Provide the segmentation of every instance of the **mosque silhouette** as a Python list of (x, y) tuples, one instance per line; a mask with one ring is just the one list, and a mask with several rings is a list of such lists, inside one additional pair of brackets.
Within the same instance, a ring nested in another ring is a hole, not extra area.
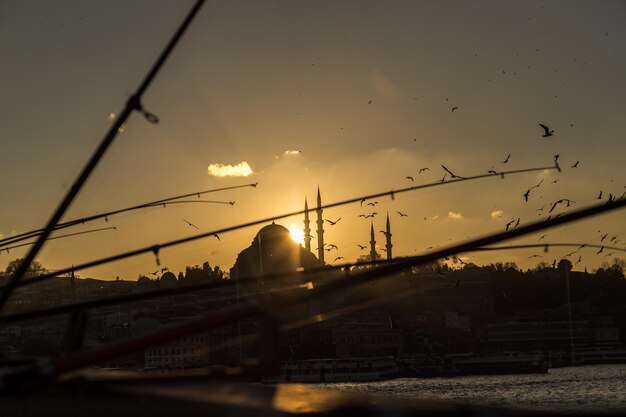
[[(271, 280), (264, 280), (260, 277), (271, 274), (292, 272), (323, 267), (325, 265), (324, 222), (320, 190), (318, 186), (317, 195), (317, 206), (315, 210), (317, 217), (317, 233), (315, 237), (317, 241), (317, 258), (311, 250), (311, 234), (308, 203), (305, 197), (304, 232), (304, 247), (292, 239), (288, 229), (274, 222), (261, 228), (254, 238), (250, 246), (241, 251), (238, 255), (235, 263), (230, 270), (230, 277), (236, 282), (242, 278), (259, 277), (256, 281), (255, 290), (264, 290), (273, 287)], [(385, 235), (386, 239), (386, 254), (388, 260), (392, 259), (392, 236), (389, 215), (387, 214)], [(370, 245), (369, 260), (375, 260), (379, 258), (376, 248), (376, 242), (373, 222), (371, 222), (370, 231)], [(296, 284), (304, 284), (299, 282), (292, 282)]]

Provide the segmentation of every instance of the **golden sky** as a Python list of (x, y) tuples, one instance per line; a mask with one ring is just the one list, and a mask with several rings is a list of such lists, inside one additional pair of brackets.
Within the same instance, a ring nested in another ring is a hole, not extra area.
[[(378, 200), (375, 230), (383, 229), (385, 212), (391, 215), (395, 256), (411, 255), (472, 236), (503, 230), (507, 222), (520, 217), (521, 224), (539, 219), (537, 209), (564, 197), (575, 201), (574, 208), (596, 203), (599, 192), (621, 196), (626, 187), (626, 96), (625, 3), (620, 1), (482, 2), (354, 1), (315, 2), (209, 1), (142, 100), (146, 109), (160, 116), (157, 126), (134, 114), (68, 213), (69, 219), (189, 192), (258, 181), (258, 187), (208, 195), (214, 200), (236, 201), (236, 205), (183, 204), (125, 214), (72, 229), (76, 231), (112, 225), (118, 229), (49, 242), (39, 257), (44, 266), (54, 269), (201, 232), (301, 209), (306, 196), (313, 205), (318, 184), (325, 203), (410, 185), (409, 175), (419, 184), (443, 177), (442, 163), (461, 176), (499, 170), (551, 165), (556, 153), (564, 172), (545, 172), (445, 186)], [(192, 2), (105, 1), (0, 1), (0, 124), (2, 128), (0, 235), (5, 236), (42, 227), (118, 113), (191, 6)], [(160, 261), (174, 271), (206, 261), (230, 269), (238, 252), (250, 244), (259, 226), (163, 251)], [(369, 238), (369, 223), (357, 215), (369, 212), (354, 204), (324, 212), (325, 219), (343, 218), (335, 226), (326, 225), (325, 241), (339, 246), (338, 255), (354, 261)], [(601, 234), (617, 235), (626, 248), (626, 223), (621, 212), (547, 231), (544, 241), (600, 243)], [(152, 254), (80, 272), (80, 276), (133, 279), (156, 268)], [(472, 262), (513, 261), (526, 268), (558, 258), (570, 250), (554, 250), (539, 259), (529, 259), (537, 250), (467, 255)], [(608, 258), (589, 250), (575, 269), (595, 268)], [(0, 268), (24, 253), (23, 249), (0, 254)], [(555, 136), (542, 138), (541, 122), (555, 130)], [(543, 179), (543, 183), (524, 202), (523, 192)], [(280, 222), (288, 227), (302, 225), (300, 217)], [(535, 243), (540, 236), (531, 236), (519, 241)], [(220, 174), (249, 173), (245, 178)]]

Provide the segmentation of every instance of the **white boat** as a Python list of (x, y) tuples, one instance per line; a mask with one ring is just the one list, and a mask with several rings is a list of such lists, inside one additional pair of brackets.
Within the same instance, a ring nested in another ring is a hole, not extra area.
[(395, 358), (391, 357), (376, 357), (374, 358), (317, 359), (288, 361), (282, 363), (281, 369), (282, 373), (281, 377), (282, 381), (289, 382), (309, 383), (330, 382), (369, 381), (373, 381), (389, 379), (396, 377), (398, 373), (398, 368)]

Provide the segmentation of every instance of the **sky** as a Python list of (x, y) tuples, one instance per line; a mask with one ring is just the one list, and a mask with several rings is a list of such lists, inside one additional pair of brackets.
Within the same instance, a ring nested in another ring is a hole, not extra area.
[[(52, 270), (174, 239), (302, 209), (305, 197), (313, 205), (318, 185), (325, 203), (436, 181), (444, 175), (442, 164), (463, 177), (499, 170), (551, 166), (556, 153), (563, 172), (547, 171), (442, 186), (379, 199), (374, 211), (361, 208), (358, 203), (324, 211), (324, 218), (340, 222), (326, 225), (325, 241), (339, 246), (336, 255), (352, 262), (363, 253), (356, 244), (368, 245), (370, 223), (358, 215), (379, 212), (373, 222), (382, 248), (385, 213), (390, 214), (395, 256), (414, 255), (472, 237), (505, 230), (506, 223), (520, 218), (520, 226), (544, 217), (554, 201), (565, 198), (576, 201), (568, 208), (560, 204), (552, 214), (598, 203), (598, 194), (620, 196), (626, 191), (626, 48), (626, 3), (619, 1), (473, 1), (347, 1), (208, 1), (142, 99), (145, 109), (159, 116), (160, 124), (152, 124), (134, 113), (64, 218), (71, 219), (195, 191), (258, 182), (258, 186), (207, 195), (206, 199), (237, 202), (233, 204), (183, 204), (128, 213), (69, 229), (70, 233), (115, 225), (116, 229), (48, 242), (37, 259)], [(42, 227), (192, 5), (192, 1), (34, 1), (0, 0), (0, 121), (1, 127), (0, 238)], [(161, 251), (160, 263), (175, 272), (206, 261), (228, 270), (239, 252), (250, 244), (260, 225)], [(573, 242), (600, 244), (601, 235), (618, 236), (618, 246), (626, 249), (626, 222), (621, 211), (518, 239), (514, 243)], [(539, 249), (467, 254), (462, 259), (479, 264), (515, 262), (524, 269), (560, 258), (571, 249), (554, 249), (545, 254)], [(78, 272), (82, 277), (134, 279), (157, 269), (152, 253)], [(569, 258), (573, 262), (583, 257), (574, 270), (593, 269), (612, 258), (586, 248)], [(0, 269), (26, 251), (22, 248), (0, 253)], [(301, 216), (279, 221), (288, 228), (302, 228)], [(541, 122), (556, 132), (543, 139)], [(543, 180), (525, 202), (523, 193)]]

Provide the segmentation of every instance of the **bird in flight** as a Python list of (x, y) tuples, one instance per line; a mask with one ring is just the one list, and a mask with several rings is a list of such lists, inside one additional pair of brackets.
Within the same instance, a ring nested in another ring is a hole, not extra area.
[(458, 109), (458, 106), (456, 106), (452, 108), (451, 111), (452, 112), (453, 112)]
[(521, 218), (518, 218), (516, 222), (516, 223), (513, 228), (515, 228), (519, 226)]
[(604, 241), (608, 236), (608, 234), (604, 234), (601, 238), (600, 242)]
[(256, 188), (258, 184), (258, 182), (256, 182), (250, 185), (255, 188)]
[(488, 170), (487, 173), (489, 174), (498, 175), (498, 173), (496, 171), (492, 170)]
[(508, 231), (510, 227), (515, 221), (515, 219), (512, 220), (505, 225), (505, 231)]
[(506, 159), (501, 163), (504, 164), (508, 163), (509, 160), (511, 155), (509, 154)]
[(341, 219), (341, 217), (339, 218), (335, 221), (327, 220), (329, 219), (323, 219), (327, 222), (332, 226), (339, 222)]
[(399, 211), (396, 212), (401, 216), (399, 217), (408, 217), (408, 215), (403, 213)]
[(530, 188), (524, 193), (523, 197), (524, 195), (525, 202), (528, 202), (528, 198), (531, 190), (533, 189), (531, 188)]
[(554, 132), (554, 130), (552, 130), (547, 126), (543, 124), (539, 123), (540, 124), (538, 125), (544, 129), (544, 135), (543, 133), (542, 137), (548, 137), (553, 136)]
[(410, 176), (408, 176), (404, 177), (412, 182), (414, 182), (414, 178)]
[(550, 213), (554, 210), (557, 205), (563, 203), (567, 203), (567, 207), (571, 206), (570, 205), (570, 203), (575, 203), (574, 201), (567, 199), (560, 199), (554, 203), (553, 204), (549, 212)]
[(157, 275), (159, 271), (157, 270), (158, 271), (150, 272), (151, 275), (155, 275), (156, 276)]
[(419, 174), (420, 174), (425, 171), (429, 171), (430, 169), (427, 167), (426, 167), (419, 169), (418, 175)]
[(218, 236), (220, 235), (213, 233), (215, 234), (210, 235), (218, 239), (218, 241), (221, 241), (220, 237)]
[(366, 205), (370, 206), (374, 207), (377, 203), (378, 205), (378, 201), (373, 201), (375, 202), (371, 202)]
[(444, 173), (444, 175), (441, 180), (437, 180), (440, 182), (445, 182), (445, 179), (447, 175), (447, 173)]
[(364, 198), (360, 200), (360, 205), (362, 208), (363, 203), (367, 200)]
[(547, 235), (543, 235), (537, 240), (541, 240), (545, 238), (546, 236)]
[(540, 258), (544, 256), (539, 255), (535, 254), (533, 255), (532, 255), (528, 257), (529, 259), (534, 258)]
[(371, 217), (371, 218), (375, 217), (375, 215), (379, 214), (376, 212), (371, 213), (373, 214), (367, 215), (365, 217), (366, 219)]
[(448, 173), (450, 174), (451, 178), (453, 178), (466, 179), (463, 177), (461, 177), (454, 174), (448, 169), (443, 165), (441, 165), (444, 170)]
[(344, 259), (344, 258), (343, 256), (339, 256), (335, 258), (333, 262), (335, 262), (339, 260)]
[(199, 229), (198, 227), (187, 220), (185, 219), (181, 219), (185, 222), (190, 226), (195, 228), (198, 229)]
[(597, 198), (597, 199), (601, 200), (602, 198), (602, 190), (601, 190)]
[(603, 252), (604, 250), (604, 246), (602, 246), (598, 252), (595, 254), (599, 254)]
[(367, 249), (366, 248), (366, 246), (358, 244), (357, 245), (360, 249), (361, 250)]
[(390, 234), (385, 231), (381, 230), (379, 232), (383, 233), (386, 237)]
[(579, 161), (576, 161), (575, 164), (572, 165), (571, 168), (575, 168), (578, 167)]
[(369, 100), (368, 104), (371, 104), (372, 102), (372, 100)]
[(170, 270), (166, 267), (165, 267), (161, 269), (161, 273), (163, 273), (168, 271)]

